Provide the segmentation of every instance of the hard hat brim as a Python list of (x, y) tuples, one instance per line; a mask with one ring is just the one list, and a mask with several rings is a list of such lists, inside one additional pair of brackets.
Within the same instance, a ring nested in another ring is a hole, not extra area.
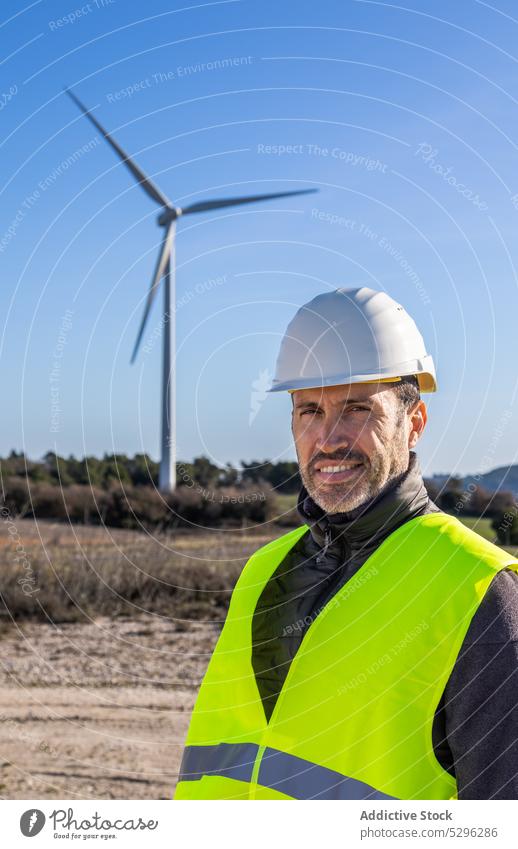
[(399, 369), (391, 374), (386, 373), (347, 375), (337, 375), (326, 378), (321, 377), (301, 378), (291, 381), (273, 382), (267, 392), (296, 391), (301, 389), (322, 388), (333, 386), (361, 383), (368, 383), (385, 382), (414, 374), (418, 381), (420, 392), (425, 393), (437, 392), (437, 385), (432, 358), (428, 355), (426, 365), (431, 366), (428, 370), (419, 370), (425, 365), (424, 360), (413, 364), (413, 368)]

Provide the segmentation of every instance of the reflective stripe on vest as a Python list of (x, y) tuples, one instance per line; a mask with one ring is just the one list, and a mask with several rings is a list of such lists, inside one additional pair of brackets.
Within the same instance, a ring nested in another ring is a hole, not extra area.
[(339, 798), (454, 799), (457, 792), (456, 779), (439, 764), (432, 745), (432, 726), (437, 709), (471, 621), (494, 576), (506, 566), (518, 572), (517, 559), (464, 526), (457, 518), (439, 512), (410, 519), (389, 535), (311, 621), (290, 666), (268, 723), (252, 666), (251, 624), (262, 590), (287, 554), (309, 528), (305, 525), (260, 548), (250, 557), (233, 591), (227, 617), (200, 688), (190, 722), (182, 771), (174, 797), (180, 799), (271, 798), (288, 799)]
[[(262, 786), (274, 789), (297, 800), (321, 799), (376, 800), (395, 798), (383, 793), (358, 780), (344, 776), (337, 772), (275, 749), (266, 748), (263, 753), (256, 782)], [(189, 746), (185, 749), (178, 781), (200, 780), (204, 776), (221, 776), (251, 783), (255, 761), (259, 753), (259, 745), (250, 743), (232, 744), (221, 743), (215, 746)]]

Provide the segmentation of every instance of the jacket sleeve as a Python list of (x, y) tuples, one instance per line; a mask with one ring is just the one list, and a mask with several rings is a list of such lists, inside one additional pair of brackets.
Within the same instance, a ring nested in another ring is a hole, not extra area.
[(470, 625), (444, 693), (444, 713), (446, 737), (453, 759), (459, 799), (518, 799), (518, 575), (505, 568), (495, 576)]

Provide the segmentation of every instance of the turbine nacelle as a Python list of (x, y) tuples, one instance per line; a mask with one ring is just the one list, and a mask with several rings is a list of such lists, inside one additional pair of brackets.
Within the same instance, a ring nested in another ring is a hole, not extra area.
[(157, 219), (157, 223), (161, 226), (166, 226), (168, 225), (182, 215), (182, 209), (174, 207), (166, 207), (160, 214)]

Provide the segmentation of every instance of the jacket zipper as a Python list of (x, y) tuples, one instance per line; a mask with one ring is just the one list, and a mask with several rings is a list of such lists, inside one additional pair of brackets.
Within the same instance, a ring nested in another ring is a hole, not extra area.
[(328, 548), (332, 541), (332, 537), (331, 528), (329, 524), (327, 524), (324, 534), (324, 544), (316, 558), (316, 563), (320, 565), (324, 561)]

